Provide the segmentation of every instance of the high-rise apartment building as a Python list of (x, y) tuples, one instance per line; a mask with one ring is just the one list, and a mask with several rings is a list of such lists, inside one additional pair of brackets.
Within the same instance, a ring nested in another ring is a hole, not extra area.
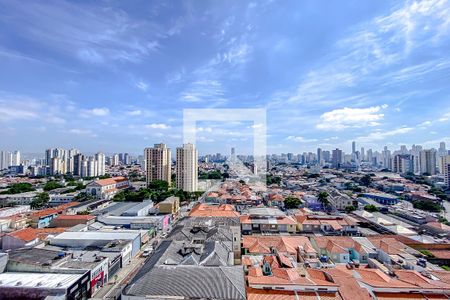
[(188, 143), (176, 149), (176, 187), (185, 191), (192, 192), (197, 191), (198, 179), (198, 154), (197, 150), (193, 144)]
[(385, 146), (383, 151), (382, 154), (383, 163), (383, 167), (390, 170), (392, 169), (391, 152), (392, 151), (388, 150), (387, 146)]
[(110, 165), (113, 166), (118, 166), (119, 164), (119, 156), (118, 154), (114, 154), (111, 158)]
[(414, 170), (414, 156), (413, 156), (409, 154), (398, 154), (394, 156), (392, 166), (392, 171), (396, 173), (405, 174), (409, 172), (413, 172)]
[(95, 158), (97, 166), (97, 175), (95, 176), (102, 176), (106, 174), (105, 167), (105, 156), (104, 154), (99, 152), (100, 153), (95, 154)]
[(85, 160), (85, 156), (82, 154), (80, 153), (75, 155), (73, 160), (74, 162), (74, 168), (73, 175), (78, 176), (82, 176), (80, 175), (84, 173), (87, 172), (83, 170), (83, 161)]
[(341, 150), (337, 148), (334, 150), (332, 150), (332, 166), (335, 168), (339, 168), (343, 161), (343, 155), (342, 150)]
[(322, 165), (323, 163), (322, 150), (323, 149), (319, 148), (317, 150), (317, 161), (319, 165)]
[(8, 167), (12, 165), (12, 153), (7, 151), (0, 151), (0, 170), (7, 169), (8, 169)]
[(446, 187), (450, 188), (450, 155), (446, 155), (445, 158), (443, 166), (444, 182), (446, 186)]
[(19, 166), (21, 163), (21, 156), (20, 151), (17, 150), (12, 153), (12, 162), (11, 162), (13, 166)]
[(330, 151), (326, 150), (327, 151), (322, 151), (323, 158), (324, 162), (330, 162), (331, 158), (331, 154)]
[(146, 174), (147, 186), (151, 182), (157, 180), (162, 180), (167, 181), (171, 185), (171, 153), (170, 149), (165, 144), (161, 143), (159, 144), (155, 144), (153, 148), (147, 148), (144, 150), (144, 154), (146, 169)]
[(425, 174), (435, 175), (436, 173), (436, 151), (433, 149), (426, 149), (428, 150), (424, 150), (420, 151), (419, 157), (420, 165), (420, 174)]

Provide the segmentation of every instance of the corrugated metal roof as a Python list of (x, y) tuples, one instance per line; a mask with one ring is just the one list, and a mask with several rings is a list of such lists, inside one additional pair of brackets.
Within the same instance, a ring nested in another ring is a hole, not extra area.
[(7, 272), (0, 274), (0, 287), (29, 287), (50, 288), (54, 288), (63, 289), (71, 286), (72, 284), (83, 276), (83, 274), (71, 274), (49, 273), (37, 273)]

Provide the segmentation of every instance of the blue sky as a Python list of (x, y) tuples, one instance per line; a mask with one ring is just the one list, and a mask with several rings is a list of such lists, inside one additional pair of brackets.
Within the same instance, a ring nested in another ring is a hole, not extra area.
[[(319, 146), (326, 149), (340, 147), (348, 151), (352, 140), (356, 140), (359, 146), (378, 149), (385, 145), (395, 149), (401, 144), (421, 144), (427, 147), (437, 147), (440, 140), (450, 142), (450, 1), (429, 1), (207, 1), (12, 1), (0, 0), (0, 148), (28, 152), (41, 152), (47, 147), (76, 147), (87, 152), (99, 151), (141, 153), (144, 147), (163, 141), (173, 148), (182, 142), (182, 117), (184, 108), (266, 108), (268, 153), (313, 151)], [(233, 145), (241, 152), (250, 152), (252, 145), (252, 124), (245, 122), (201, 122), (197, 135), (200, 153), (227, 152)]]

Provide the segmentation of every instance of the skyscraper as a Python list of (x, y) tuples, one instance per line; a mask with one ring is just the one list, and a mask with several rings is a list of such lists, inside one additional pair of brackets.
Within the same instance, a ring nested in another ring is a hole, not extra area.
[(356, 151), (356, 143), (354, 140), (352, 143), (352, 153), (353, 155)]
[(443, 170), (444, 178), (444, 182), (446, 186), (446, 187), (450, 188), (450, 155), (448, 155), (444, 157)]
[(193, 144), (188, 143), (176, 149), (176, 187), (185, 191), (192, 192), (197, 191), (198, 175), (198, 152)]
[(11, 162), (13, 166), (19, 166), (21, 163), (21, 156), (20, 151), (17, 150), (12, 153), (12, 162)]
[(440, 142), (440, 146), (438, 152), (440, 156), (446, 156), (448, 153), (446, 147), (446, 143), (444, 142)]
[(322, 165), (323, 161), (322, 153), (322, 149), (320, 148), (318, 148), (317, 151), (317, 161), (319, 165)]
[(171, 154), (170, 149), (165, 144), (161, 143), (159, 144), (155, 144), (153, 148), (146, 148), (144, 151), (144, 155), (146, 162), (146, 172), (147, 186), (151, 182), (157, 180), (162, 180), (167, 181), (171, 185)]
[(105, 175), (105, 156), (104, 154), (99, 152), (95, 156), (95, 158), (97, 166), (97, 175), (95, 176), (101, 176)]
[(12, 153), (7, 151), (0, 151), (0, 170), (7, 169), (8, 169), (8, 167), (12, 165)]
[(341, 150), (337, 148), (334, 150), (332, 150), (332, 164), (334, 168), (339, 168), (342, 163), (343, 155), (342, 150)]
[(393, 161), (393, 167), (392, 171), (396, 173), (404, 174), (409, 172), (413, 172), (414, 168), (414, 158), (412, 155), (408, 154), (398, 154), (394, 156)]
[(383, 151), (382, 154), (383, 163), (383, 167), (390, 170), (392, 169), (391, 152), (392, 151), (388, 150), (387, 146), (385, 146)]
[(426, 173), (431, 175), (435, 175), (436, 173), (436, 151), (433, 149), (427, 149), (429, 150), (424, 150), (420, 151), (420, 155), (419, 159), (420, 163), (420, 174), (424, 174)]
[(231, 149), (231, 154), (230, 159), (232, 162), (236, 160), (235, 148), (233, 146)]

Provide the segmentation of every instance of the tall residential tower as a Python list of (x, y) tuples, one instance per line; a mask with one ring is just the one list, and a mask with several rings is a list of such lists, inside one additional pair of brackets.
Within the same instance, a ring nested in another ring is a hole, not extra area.
[(197, 191), (198, 177), (198, 152), (193, 144), (188, 143), (183, 145), (182, 147), (178, 147), (176, 151), (176, 182), (177, 188), (181, 189), (185, 191), (192, 192)]
[(170, 186), (171, 182), (171, 153), (170, 149), (165, 144), (161, 143), (159, 144), (155, 144), (153, 148), (146, 148), (144, 151), (145, 162), (146, 168), (146, 175), (147, 185), (149, 185), (152, 181), (159, 180), (167, 181)]

